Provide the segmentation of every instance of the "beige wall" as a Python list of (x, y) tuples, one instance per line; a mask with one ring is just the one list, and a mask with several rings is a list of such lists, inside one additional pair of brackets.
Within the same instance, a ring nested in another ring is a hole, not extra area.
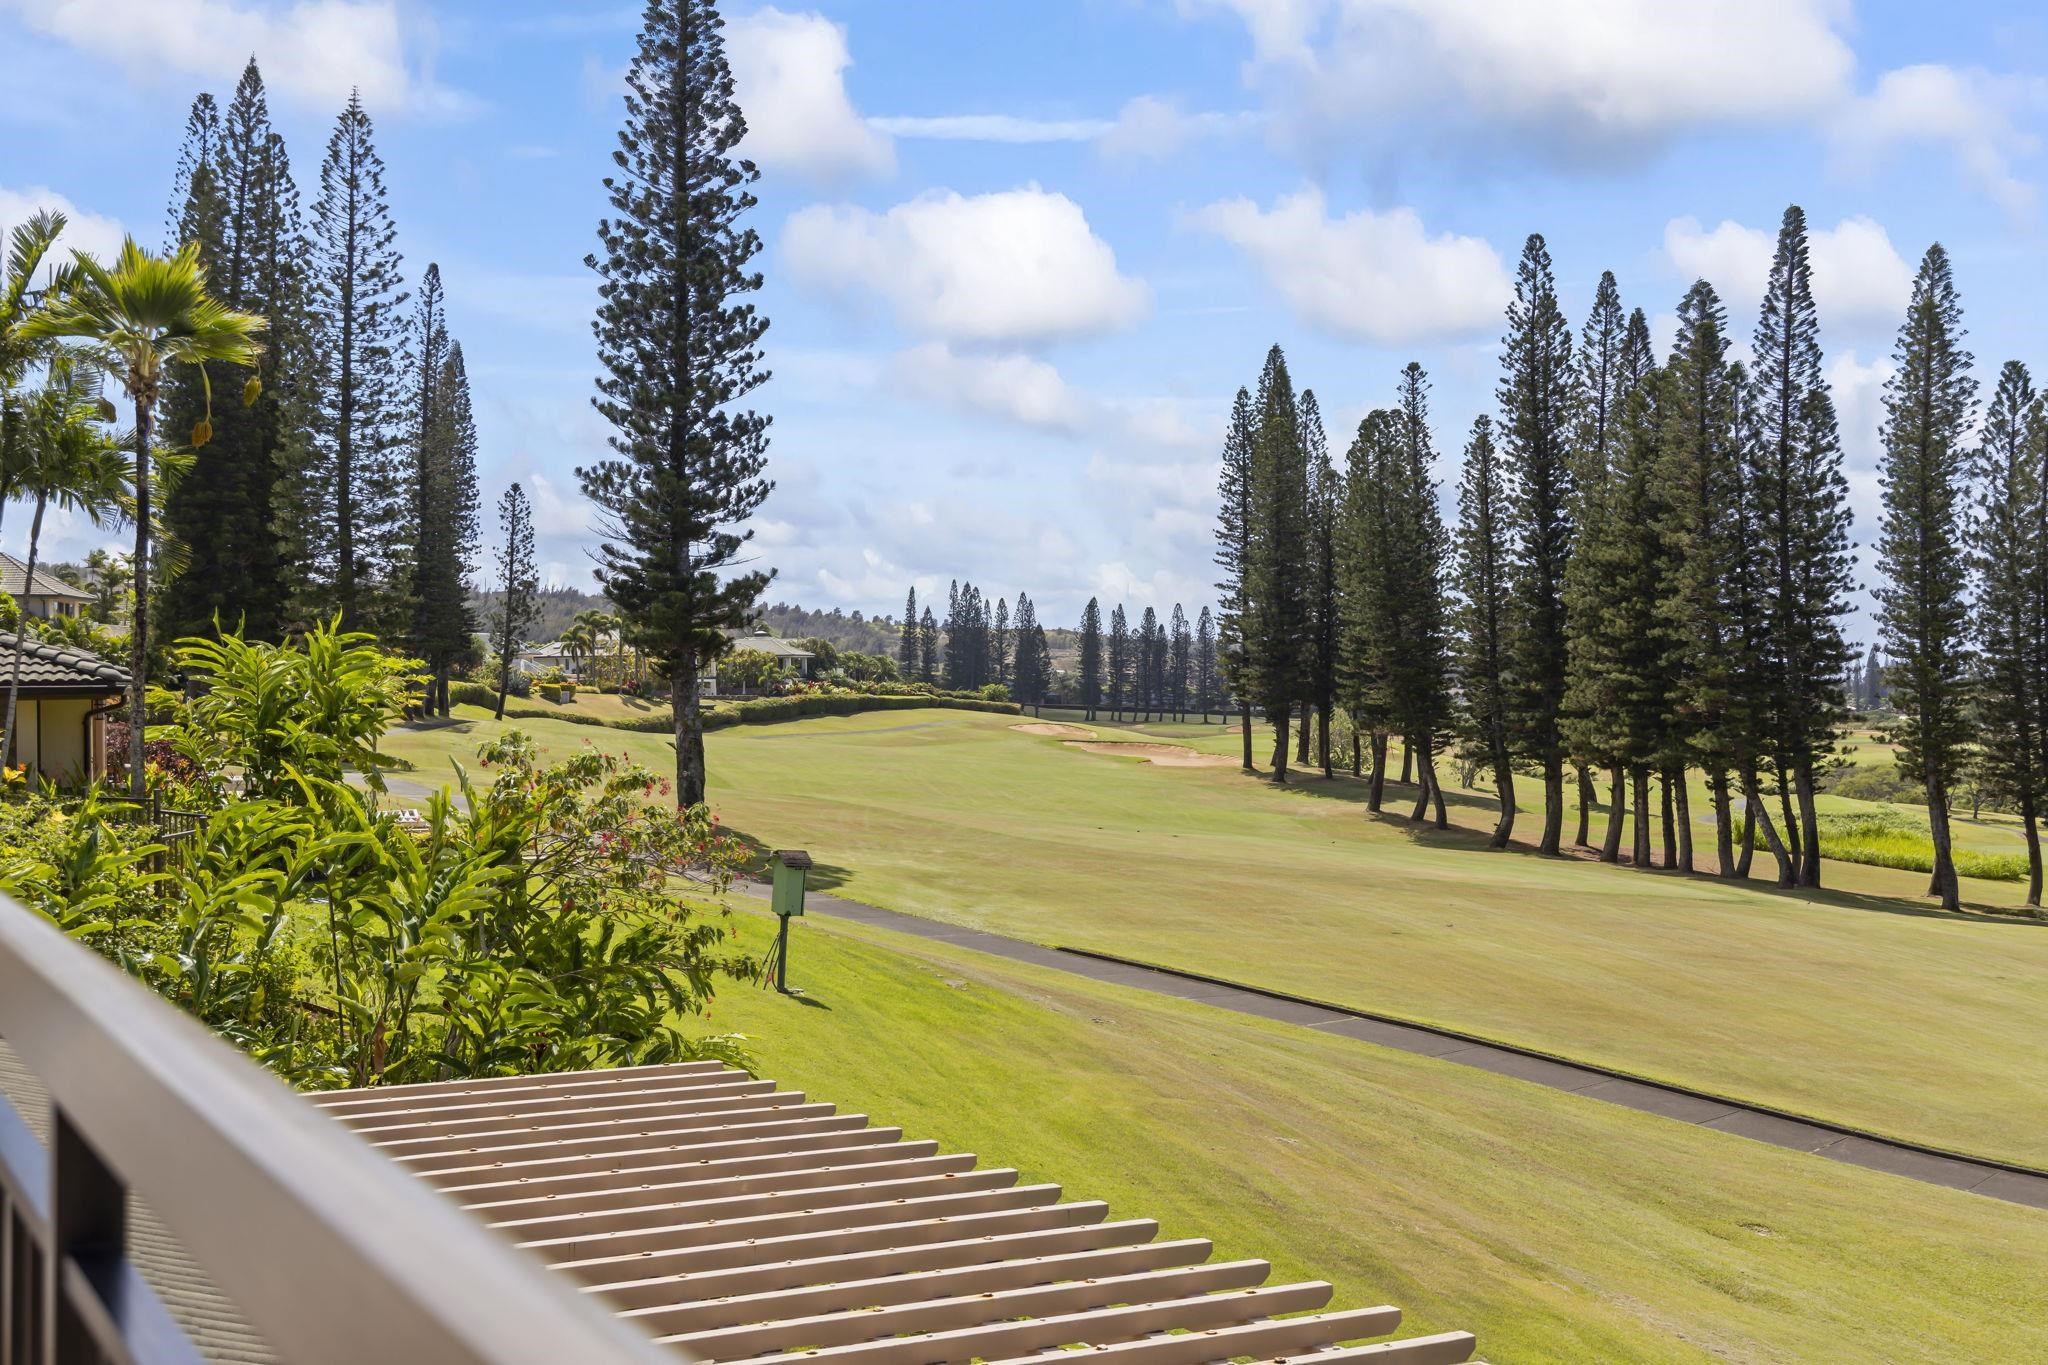
[[(23, 697), (18, 704), (15, 762), (25, 762), (45, 777), (67, 784), (81, 782), (90, 774), (93, 757), (86, 726), (94, 701), (86, 698), (33, 700)], [(96, 730), (103, 720), (91, 722)]]

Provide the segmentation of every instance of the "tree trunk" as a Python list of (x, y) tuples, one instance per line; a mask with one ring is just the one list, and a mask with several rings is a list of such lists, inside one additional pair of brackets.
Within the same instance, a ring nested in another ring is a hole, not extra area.
[(2037, 813), (2032, 792), (2022, 796), (2022, 813), (2029, 869), (2025, 906), (2036, 910), (2040, 909), (2043, 872)]
[[(17, 707), (24, 653), (23, 649), (17, 648), (14, 652), (5, 713), (4, 738), (0, 738), (0, 763), (10, 767), (15, 759)], [(38, 493), (33, 514), (23, 584), (24, 595), (32, 592), (38, 556), (39, 538), (47, 503), (47, 493)], [(24, 619), (17, 624), (18, 639), (25, 639), (28, 634), (25, 609), (22, 614)]]
[(1433, 741), (1425, 737), (1421, 763), (1421, 775), (1426, 784), (1434, 813), (1434, 824), (1437, 829), (1448, 829), (1448, 823), (1446, 805), (1439, 777), (1435, 767)]
[(1713, 804), (1718, 875), (1731, 878), (1735, 875), (1731, 805), (1728, 775), (1725, 770), (1713, 770), (1708, 773), (1708, 785)]
[(1331, 745), (1331, 733), (1333, 721), (1333, 704), (1327, 700), (1318, 708), (1318, 734), (1317, 741), (1320, 760), (1325, 778), (1330, 780), (1334, 775)]
[(1299, 719), (1299, 732), (1295, 762), (1299, 765), (1305, 767), (1309, 764), (1311, 756), (1311, 740), (1313, 708), (1308, 706), (1302, 706)]
[(1637, 869), (1649, 869), (1652, 865), (1650, 806), (1648, 793), (1649, 775), (1647, 766), (1637, 765), (1630, 772), (1633, 797), (1632, 858)]
[(1669, 770), (1665, 769), (1659, 772), (1663, 866), (1667, 871), (1677, 866), (1676, 826), (1673, 787)]
[(1242, 747), (1242, 770), (1246, 772), (1255, 772), (1251, 718), (1248, 703), (1240, 702), (1239, 712)]
[(705, 801), (706, 779), (702, 726), (698, 690), (698, 670), (693, 656), (678, 661), (672, 678), (671, 689), (676, 761), (676, 795), (678, 808), (682, 810)]
[(1416, 803), (1410, 814), (1411, 822), (1422, 822), (1427, 816), (1430, 798), (1431, 765), (1430, 758), (1430, 740), (1426, 737), (1419, 740), (1403, 738), (1405, 747), (1416, 754), (1417, 761), (1415, 767), (1417, 782)]
[(1801, 831), (1801, 862), (1799, 872), (1799, 883), (1804, 886), (1819, 888), (1822, 884), (1821, 852), (1818, 834), (1812, 762), (1810, 758), (1802, 758), (1795, 767), (1795, 785)]
[(1611, 800), (1606, 834), (1600, 853), (1600, 861), (1611, 864), (1619, 862), (1622, 829), (1626, 814), (1626, 785), (1624, 767), (1618, 762), (1612, 766), (1610, 774)]
[(1381, 810), (1384, 794), (1388, 739), (1384, 733), (1375, 732), (1372, 737), (1371, 746), (1372, 768), (1367, 802), (1369, 811), (1376, 813)]
[(1272, 780), (1277, 784), (1285, 784), (1287, 780), (1288, 752), (1291, 735), (1292, 707), (1281, 711), (1272, 721), (1275, 732), (1275, 745), (1272, 760)]
[(1781, 760), (1778, 767), (1781, 826), (1781, 832), (1793, 861), (1796, 876), (1803, 863), (1803, 847), (1792, 792), (1791, 765)]
[(1947, 795), (1936, 778), (1930, 775), (1925, 782), (1934, 855), (1930, 895), (1939, 896), (1943, 909), (1955, 911), (1960, 908), (1958, 879), (1953, 860)]
[(1563, 759), (1558, 756), (1548, 756), (1544, 764), (1545, 810), (1544, 828), (1539, 848), (1540, 853), (1555, 855), (1560, 853), (1563, 818), (1564, 786)]
[(1361, 735), (1354, 721), (1352, 736), (1352, 754), (1351, 771), (1354, 778), (1362, 776), (1363, 770), (1363, 759), (1362, 755), (1363, 745)]
[(1585, 764), (1576, 765), (1579, 803), (1577, 827), (1574, 840), (1575, 847), (1590, 847), (1590, 825), (1592, 809), (1597, 800), (1595, 785), (1589, 769)]
[(500, 677), (494, 718), (502, 722), (509, 688), (509, 680), (511, 665), (509, 657), (501, 657)]
[(1754, 765), (1747, 765), (1743, 775), (1746, 814), (1761, 826), (1765, 839), (1778, 866), (1778, 887), (1788, 889), (1796, 885), (1796, 863), (1779, 833), (1767, 807), (1761, 799), (1758, 781)]
[[(1735, 878), (1745, 880), (1751, 875), (1758, 813), (1754, 808), (1758, 799), (1751, 794), (1759, 787), (1754, 763), (1744, 763), (1741, 775), (1742, 788), (1745, 805), (1741, 837), (1736, 859)], [(1769, 822), (1768, 812), (1764, 812), (1764, 819)]]
[(1677, 853), (1674, 865), (1688, 874), (1695, 871), (1692, 824), (1689, 805), (1689, 789), (1685, 779), (1686, 769), (1681, 765), (1674, 773), (1675, 822), (1677, 837)]
[(1494, 781), (1499, 804), (1499, 810), (1495, 829), (1489, 842), (1490, 847), (1498, 849), (1508, 846), (1517, 813), (1512, 760), (1503, 741), (1497, 736), (1491, 746)]
[(1400, 782), (1405, 785), (1413, 782), (1413, 767), (1414, 753), (1408, 739), (1404, 735), (1403, 740), (1403, 767), (1401, 773)]
[(144, 765), (146, 715), (144, 710), (148, 656), (149, 592), (150, 577), (149, 554), (152, 516), (149, 461), (153, 438), (154, 416), (151, 403), (136, 399), (136, 426), (135, 505), (136, 537), (133, 569), (135, 598), (131, 627), (129, 705), (130, 796), (139, 806), (147, 798)]

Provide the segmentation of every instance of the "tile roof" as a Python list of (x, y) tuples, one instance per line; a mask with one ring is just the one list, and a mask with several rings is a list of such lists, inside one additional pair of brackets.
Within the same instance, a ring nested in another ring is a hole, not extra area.
[(90, 652), (8, 632), (0, 632), (0, 685), (12, 677), (16, 656), (21, 658), (21, 683), (24, 690), (45, 689), (125, 689), (129, 683), (129, 671)]
[(27, 595), (62, 598), (79, 601), (92, 601), (92, 594), (46, 573), (39, 567), (35, 574), (33, 592), (25, 592), (26, 565), (9, 555), (0, 552), (0, 590), (17, 597)]
[(1395, 1332), (1402, 1314), (1390, 1305), (1322, 1312), (1334, 1293), (1327, 1281), (1265, 1284), (1271, 1266), (1259, 1259), (1213, 1261), (1207, 1238), (1160, 1239), (1156, 1220), (1112, 1217), (1103, 1201), (1063, 1199), (1059, 1186), (1021, 1182), (1017, 1170), (981, 1168), (972, 1155), (953, 1153), (714, 1062), (458, 1081), (326, 1093), (312, 1098), (326, 1113), (658, 1341), (708, 1365), (953, 1365), (973, 1361), (1045, 1365), (1082, 1356), (1113, 1357), (1121, 1365), (1200, 1365), (1242, 1357), (1300, 1365), (1440, 1365), (1471, 1360), (1473, 1336), (1455, 1331), (1344, 1346)]

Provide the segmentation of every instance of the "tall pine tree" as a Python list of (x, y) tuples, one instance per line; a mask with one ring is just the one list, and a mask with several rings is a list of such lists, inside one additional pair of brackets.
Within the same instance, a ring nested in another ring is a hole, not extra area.
[(1272, 780), (1284, 784), (1287, 776), (1289, 729), (1297, 705), (1308, 696), (1313, 643), (1312, 570), (1304, 551), (1310, 535), (1308, 462), (1296, 394), (1280, 347), (1270, 348), (1261, 376), (1253, 413), (1251, 452), (1251, 532), (1247, 539), (1246, 614), (1247, 665), (1253, 700), (1275, 733)]
[(730, 647), (729, 634), (749, 623), (771, 572), (737, 567), (752, 532), (744, 525), (773, 487), (765, 475), (769, 418), (741, 405), (768, 377), (757, 346), (768, 324), (746, 297), (761, 287), (761, 276), (748, 268), (762, 242), (741, 220), (754, 203), (755, 166), (732, 155), (747, 131), (725, 56), (721, 19), (712, 0), (649, 0), (627, 84), (626, 119), (614, 157), (619, 173), (605, 180), (613, 214), (598, 227), (603, 254), (587, 258), (602, 279), (596, 329), (604, 369), (595, 406), (613, 424), (615, 457), (578, 472), (585, 492), (606, 518), (598, 578), (624, 618), (626, 638), (660, 661), (671, 678), (679, 806), (703, 802), (706, 780), (698, 675)]
[[(158, 612), (165, 638), (211, 633), (215, 618), (254, 639), (279, 640), (287, 625), (291, 575), (281, 538), (285, 517), (283, 478), (299, 463), (310, 367), (304, 342), (305, 244), (283, 139), (271, 128), (263, 82), (254, 59), (247, 64), (224, 118), (213, 116), (210, 96), (196, 102), (176, 176), (185, 199), (174, 207), (181, 239), (199, 242), (212, 294), (227, 306), (268, 318), (270, 342), (252, 367), (214, 367), (207, 379), (221, 392), (240, 392), (255, 378), (258, 391), (254, 403), (214, 406), (211, 440), (193, 452), (190, 469), (164, 487), (164, 529), (182, 546), (185, 568), (165, 584)], [(172, 381), (165, 409), (168, 430), (188, 430), (209, 412), (204, 380), (195, 370)]]
[[(1253, 424), (1251, 398), (1247, 390), (1240, 387), (1235, 398), (1225, 440), (1219, 473), (1216, 563), (1220, 572), (1218, 613), (1216, 619), (1219, 691), (1236, 700), (1241, 738), (1241, 766), (1246, 773), (1254, 770), (1251, 706), (1252, 692), (1248, 642), (1251, 545), (1253, 523)], [(1226, 700), (1219, 694), (1219, 707)]]
[(1752, 549), (1762, 578), (1765, 693), (1772, 755), (1797, 804), (1797, 827), (1786, 836), (1797, 852), (1797, 882), (1817, 887), (1822, 879), (1815, 797), (1815, 770), (1832, 750), (1844, 708), (1835, 681), (1851, 658), (1839, 624), (1853, 583), (1849, 536), (1850, 514), (1834, 413), (1823, 376), (1804, 213), (1796, 204), (1784, 213), (1752, 351), (1751, 438), (1745, 447), (1758, 537)]
[(1457, 638), (1464, 719), (1470, 740), (1485, 753), (1498, 797), (1499, 813), (1489, 846), (1506, 848), (1516, 815), (1510, 735), (1508, 667), (1511, 553), (1508, 496), (1491, 418), (1483, 413), (1475, 421), (1465, 449), (1460, 483), (1455, 568), (1459, 606)]
[(2042, 863), (2038, 826), (2043, 784), (2042, 690), (2043, 648), (2042, 590), (2048, 581), (2048, 545), (2042, 534), (2048, 491), (2043, 482), (2043, 417), (2026, 366), (2011, 360), (2004, 365), (1983, 423), (1974, 471), (1978, 505), (1973, 544), (1978, 592), (1973, 624), (1979, 662), (1977, 687), (1979, 770), (1983, 782), (2021, 817), (2028, 857), (2027, 906), (2040, 906)]
[(1104, 700), (1103, 620), (1097, 599), (1091, 597), (1083, 611), (1079, 633), (1079, 669), (1080, 703), (1088, 720), (1093, 720), (1097, 709)]
[(317, 321), (315, 347), (327, 366), (318, 401), (316, 453), (302, 471), (292, 520), (301, 539), (297, 555), (310, 570), (307, 605), (314, 616), (338, 611), (346, 626), (390, 630), (392, 562), (404, 524), (403, 456), (406, 445), (404, 292), (399, 275), (400, 261), (370, 119), (358, 94), (352, 94), (330, 139), (321, 171), (312, 238), (312, 315)]
[(1513, 610), (1510, 637), (1510, 713), (1517, 750), (1541, 766), (1545, 792), (1545, 816), (1539, 851), (1553, 855), (1560, 851), (1564, 797), (1563, 701), (1567, 682), (1567, 624), (1564, 597), (1565, 571), (1572, 547), (1573, 346), (1570, 328), (1558, 304), (1550, 255), (1541, 235), (1528, 237), (1518, 267), (1514, 298), (1509, 307), (1497, 398), (1501, 408), (1501, 437), (1510, 492)]
[(514, 482), (499, 501), (500, 545), (496, 566), (500, 597), (489, 623), (490, 637), (499, 672), (496, 708), (497, 719), (503, 718), (511, 671), (528, 630), (539, 621), (539, 587), (530, 502), (520, 484)]
[(1877, 548), (1883, 581), (1876, 593), (1892, 703), (1899, 711), (1897, 763), (1906, 776), (1923, 784), (1934, 851), (1930, 893), (1951, 911), (1961, 903), (1950, 837), (1950, 801), (1972, 740), (1964, 476), (1976, 389), (1948, 256), (1936, 243), (1923, 257), (1894, 353), (1895, 374), (1886, 383), (1881, 472), (1883, 511)]
[(918, 624), (919, 618), (916, 592), (914, 585), (908, 591), (898, 642), (897, 661), (900, 676), (907, 681), (917, 679), (919, 661)]
[[(1581, 330), (1578, 357), (1578, 409), (1574, 443), (1574, 522), (1580, 536), (1587, 534), (1589, 520), (1598, 514), (1606, 495), (1606, 480), (1612, 467), (1622, 391), (1623, 348), (1627, 325), (1613, 272), (1603, 270), (1588, 317)], [(1573, 746), (1578, 780), (1578, 819), (1574, 845), (1588, 847), (1591, 813), (1597, 798), (1589, 764), (1607, 756), (1587, 753), (1581, 746)], [(1615, 861), (1623, 806), (1619, 771), (1613, 775), (1608, 831), (1601, 851), (1602, 861)], [(1569, 640), (1574, 598), (1571, 562), (1567, 565), (1566, 596)], [(1567, 740), (1573, 735), (1569, 651), (1568, 645)]]
[(432, 700), (444, 716), (450, 712), (449, 683), (454, 666), (470, 649), (476, 627), (470, 600), (469, 567), (475, 553), (478, 529), (477, 440), (470, 389), (460, 343), (449, 343), (435, 387), (434, 421), (421, 455), (417, 548), (414, 563), (415, 605), (414, 640), (434, 679)]

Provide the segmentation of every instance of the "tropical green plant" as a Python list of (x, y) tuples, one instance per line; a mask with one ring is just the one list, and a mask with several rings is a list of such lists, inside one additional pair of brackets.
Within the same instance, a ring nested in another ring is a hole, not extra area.
[[(116, 520), (124, 510), (130, 471), (128, 459), (109, 439), (98, 422), (100, 395), (98, 376), (75, 352), (59, 348), (50, 358), (44, 385), (25, 403), (10, 489), (33, 503), (24, 576), (31, 585), (37, 568), (46, 510), (53, 504), (61, 511), (81, 513), (96, 526)], [(8, 682), (4, 726), (0, 733), (0, 758), (13, 759), (23, 654), (15, 650)]]
[(41, 211), (12, 229), (4, 271), (0, 276), (0, 515), (13, 495), (25, 432), (26, 415), (18, 390), (30, 370), (46, 358), (51, 345), (47, 339), (26, 334), (21, 327), (30, 315), (37, 297), (34, 280), (66, 225), (64, 215)]
[(339, 784), (353, 771), (373, 790), (382, 791), (382, 774), (397, 764), (377, 751), (377, 739), (404, 714), (408, 693), (420, 680), (418, 663), (385, 653), (368, 633), (342, 631), (339, 618), (315, 626), (296, 644), (281, 645), (244, 639), (238, 632), (223, 632), (214, 640), (189, 637), (178, 642), (172, 654), (177, 667), (196, 688), (191, 698), (158, 692), (157, 701), (173, 715), (164, 738), (210, 780), (209, 803), (218, 806), (228, 801), (227, 774), (239, 773), (246, 796), (295, 803), (305, 800), (309, 782)]
[[(83, 340), (97, 365), (120, 382), (133, 403), (135, 416), (134, 509), (136, 540), (132, 569), (138, 587), (131, 633), (129, 690), (131, 795), (139, 801), (144, 794), (144, 700), (148, 669), (148, 613), (149, 555), (154, 527), (150, 461), (155, 439), (155, 415), (170, 370), (194, 366), (202, 378), (210, 414), (211, 391), (205, 367), (212, 362), (251, 366), (262, 350), (257, 338), (267, 325), (263, 318), (224, 307), (207, 293), (207, 274), (195, 243), (166, 258), (146, 251), (128, 237), (114, 265), (104, 266), (88, 253), (74, 251), (72, 276), (16, 332), (27, 341), (68, 337)], [(190, 434), (193, 447), (203, 446), (211, 435), (210, 417), (203, 417)], [(254, 403), (261, 385), (253, 376), (244, 387), (243, 403)]]

